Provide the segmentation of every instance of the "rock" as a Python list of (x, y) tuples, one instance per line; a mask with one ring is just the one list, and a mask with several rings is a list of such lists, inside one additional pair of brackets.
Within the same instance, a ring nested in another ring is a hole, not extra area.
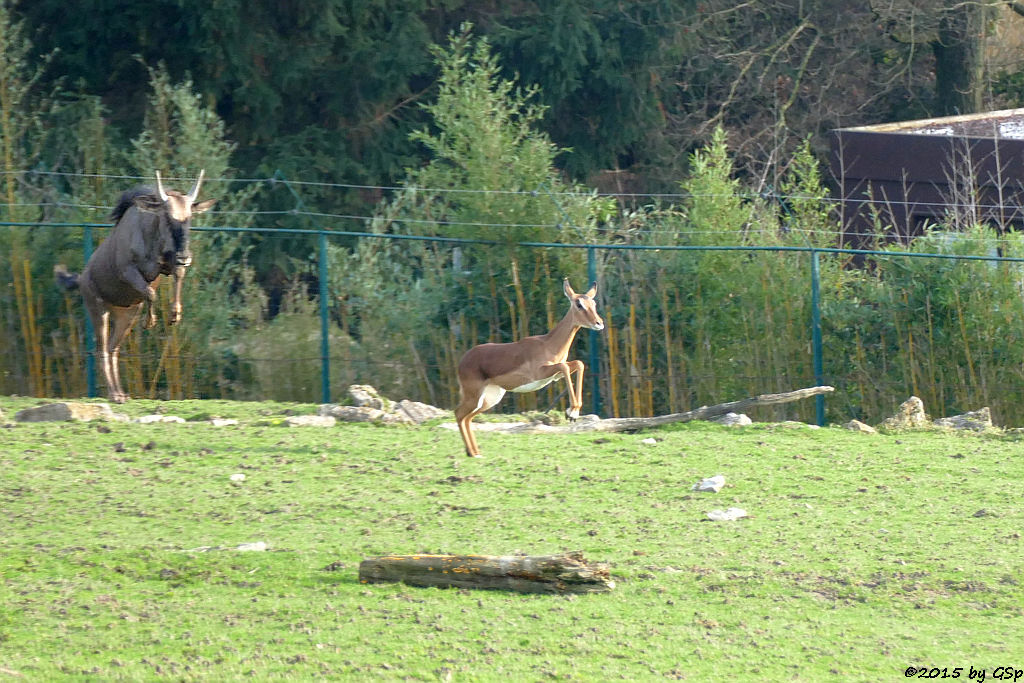
[(386, 412), (390, 412), (392, 408), (393, 402), (381, 396), (375, 388), (369, 385), (349, 385), (348, 392), (354, 406), (372, 408)]
[(335, 425), (337, 420), (332, 415), (298, 415), (289, 417), (284, 420), (284, 424), (289, 427), (331, 427)]
[(717, 475), (713, 477), (707, 478), (693, 485), (692, 490), (703, 492), (712, 492), (717, 493), (724, 487), (726, 480), (723, 475)]
[(725, 510), (716, 509), (706, 514), (711, 521), (732, 521), (749, 516), (745, 510), (738, 508), (732, 507)]
[(427, 404), (403, 399), (397, 405), (395, 413), (401, 412), (405, 414), (414, 424), (420, 424), (428, 420), (435, 419), (447, 415), (448, 411), (443, 410), (434, 406)]
[(15, 414), (14, 419), (21, 422), (70, 421), (113, 420), (121, 420), (124, 416), (119, 416), (112, 411), (108, 403), (59, 402), (46, 404), (31, 408), (24, 409)]
[(153, 414), (149, 415), (141, 416), (132, 420), (133, 422), (142, 424), (161, 423), (186, 423), (185, 419), (178, 416), (170, 415)]
[(846, 429), (853, 431), (870, 434), (876, 434), (878, 430), (858, 420), (854, 419), (841, 426)]
[(241, 482), (246, 479), (246, 475), (242, 473), (236, 473), (229, 476), (231, 482)]
[(724, 415), (710, 419), (709, 421), (728, 426), (748, 426), (752, 424), (752, 420), (746, 415), (729, 412)]
[(641, 443), (645, 445), (650, 445), (652, 446), (657, 444), (657, 440), (655, 438), (649, 437), (641, 440)]
[(258, 542), (246, 543), (240, 544), (235, 547), (235, 550), (240, 551), (255, 551), (259, 552), (266, 551), (268, 545), (264, 542), (260, 541)]
[(960, 415), (942, 418), (935, 420), (934, 425), (941, 427), (960, 430), (966, 430), (983, 431), (993, 427), (990, 410), (987, 406), (979, 410), (968, 412)]
[(882, 428), (896, 430), (922, 428), (929, 426), (929, 422), (921, 399), (915, 396), (912, 396), (899, 406), (895, 414), (881, 423)]
[(318, 411), (319, 415), (330, 417), (343, 422), (380, 422), (388, 424), (415, 424), (413, 420), (404, 412), (389, 413), (379, 409), (362, 406), (345, 406), (330, 404), (323, 404)]
[(216, 427), (231, 426), (238, 425), (239, 421), (235, 419), (213, 418), (209, 420), (211, 425)]

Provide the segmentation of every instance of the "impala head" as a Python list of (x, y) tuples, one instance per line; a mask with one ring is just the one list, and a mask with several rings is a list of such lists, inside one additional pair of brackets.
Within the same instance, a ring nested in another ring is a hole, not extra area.
[(577, 326), (599, 331), (604, 329), (604, 322), (596, 310), (596, 303), (595, 299), (597, 288), (596, 282), (584, 293), (578, 294), (572, 290), (567, 277), (564, 281), (564, 293), (571, 303), (570, 313), (573, 317), (573, 321)]

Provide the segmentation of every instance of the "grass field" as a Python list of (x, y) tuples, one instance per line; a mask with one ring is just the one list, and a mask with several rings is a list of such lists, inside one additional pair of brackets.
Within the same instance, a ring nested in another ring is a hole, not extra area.
[[(315, 413), (313, 404), (131, 401), (124, 410), (134, 415), (160, 411), (194, 420), (186, 424), (69, 423), (13, 424), (13, 413), (38, 399), (0, 399), (0, 577), (0, 680), (615, 680), (898, 680), (913, 665), (935, 679), (985, 670), (989, 681), (1024, 665), (1024, 445), (1019, 436), (923, 432), (875, 435), (780, 425), (728, 428), (699, 422), (640, 434), (514, 435), (479, 433), (484, 460), (465, 458), (457, 432), (434, 426), (414, 428), (361, 425), (296, 429), (280, 425), (286, 413)], [(589, 560), (608, 562), (619, 586), (611, 593), (574, 597), (359, 584), (357, 566), (365, 556), (393, 553), (548, 554), (581, 549)], [(751, 517), (733, 522), (706, 522), (707, 511), (732, 506), (745, 508)], [(719, 494), (692, 492), (694, 482), (719, 473), (729, 482)], [(239, 426), (215, 427), (200, 420), (215, 416), (241, 419)], [(240, 552), (236, 545), (264, 541), (267, 552)]]

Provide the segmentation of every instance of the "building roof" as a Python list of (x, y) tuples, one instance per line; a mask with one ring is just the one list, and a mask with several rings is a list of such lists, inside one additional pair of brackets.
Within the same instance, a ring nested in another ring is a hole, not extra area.
[(996, 139), (1000, 138), (1024, 140), (1024, 108), (1019, 108), (974, 114), (861, 126), (839, 129), (841, 131), (884, 133), (929, 135)]

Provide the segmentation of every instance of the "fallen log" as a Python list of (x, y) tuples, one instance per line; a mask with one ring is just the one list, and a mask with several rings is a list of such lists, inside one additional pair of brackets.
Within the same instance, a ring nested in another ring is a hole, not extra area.
[(538, 423), (527, 423), (511, 426), (503, 430), (510, 433), (523, 432), (568, 433), (597, 431), (602, 432), (611, 432), (634, 431), (673, 423), (697, 420), (708, 420), (732, 412), (738, 412), (751, 407), (787, 403), (835, 391), (832, 386), (818, 386), (775, 394), (764, 394), (740, 400), (709, 406), (705, 406), (685, 412), (652, 417), (618, 418), (601, 419), (594, 416), (583, 416), (575, 423), (563, 426), (551, 426)]
[(588, 564), (580, 551), (560, 555), (538, 556), (424, 555), (384, 556), (368, 558), (360, 562), (359, 577), (360, 583), (402, 582), (414, 586), (509, 590), (525, 593), (589, 593), (611, 591), (615, 586), (606, 566)]

